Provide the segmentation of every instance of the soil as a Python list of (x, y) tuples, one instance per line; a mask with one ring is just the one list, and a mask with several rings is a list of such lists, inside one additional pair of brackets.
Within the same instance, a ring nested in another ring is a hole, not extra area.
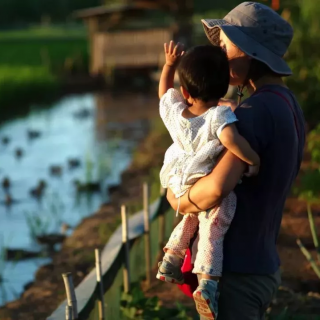
[[(164, 153), (168, 145), (168, 135), (156, 129), (150, 133), (137, 150), (137, 155), (128, 169), (122, 175), (122, 184), (117, 188), (113, 188), (110, 203), (104, 204), (96, 213), (82, 221), (70, 237), (65, 240), (60, 251), (53, 256), (52, 263), (40, 268), (36, 274), (35, 281), (27, 286), (20, 299), (9, 303), (0, 309), (0, 320), (42, 320), (49, 316), (65, 298), (65, 292), (61, 274), (65, 272), (72, 272), (74, 283), (77, 286), (91, 270), (94, 265), (94, 249), (103, 247), (119, 222), (119, 208), (122, 203), (141, 203), (142, 188), (137, 188), (155, 169), (159, 168), (162, 162)], [(313, 245), (305, 203), (290, 196), (286, 203), (279, 240), (278, 248), (282, 263), (281, 269), (282, 271), (283, 285), (269, 310), (271, 314), (278, 314), (286, 308), (288, 314), (308, 314), (310, 320), (312, 314), (320, 314), (320, 298), (318, 294), (310, 292), (320, 292), (320, 281), (301, 252), (296, 243), (296, 239), (300, 238), (316, 259), (316, 253)], [(157, 295), (165, 306), (172, 307), (179, 302), (193, 309), (193, 301), (182, 294), (176, 286), (159, 283), (155, 280), (152, 284), (152, 289), (146, 292), (147, 296)], [(320, 206), (315, 206), (313, 210), (316, 225), (320, 231)]]

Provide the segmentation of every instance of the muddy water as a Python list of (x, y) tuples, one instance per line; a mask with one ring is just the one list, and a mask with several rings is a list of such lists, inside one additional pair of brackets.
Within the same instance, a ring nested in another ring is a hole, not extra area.
[[(83, 217), (87, 216), (99, 208), (102, 202), (108, 201), (108, 187), (119, 183), (120, 174), (130, 163), (133, 151), (138, 142), (145, 136), (151, 118), (157, 116), (157, 102), (154, 96), (147, 96), (134, 94), (118, 96), (108, 94), (68, 96), (56, 103), (51, 108), (41, 111), (34, 111), (26, 117), (5, 123), (0, 128), (0, 242), (1, 253), (6, 248), (16, 248), (35, 251), (42, 250), (33, 235), (53, 233), (70, 233)], [(0, 257), (0, 304), (16, 299), (23, 290), (23, 286), (32, 280), (38, 267), (50, 261), (48, 257), (9, 262)], [(75, 181), (100, 183), (101, 191), (89, 194), (77, 192)], [(31, 193), (41, 179), (47, 186), (37, 199)], [(6, 190), (2, 187), (2, 180), (7, 177), (10, 181), (10, 188)], [(9, 139), (8, 145), (2, 142), (3, 137)], [(17, 149), (21, 150), (21, 158), (16, 155)], [(75, 163), (71, 168), (69, 162), (70, 158)], [(52, 165), (56, 167), (53, 175), (51, 171)], [(64, 228), (67, 224), (71, 229)]]

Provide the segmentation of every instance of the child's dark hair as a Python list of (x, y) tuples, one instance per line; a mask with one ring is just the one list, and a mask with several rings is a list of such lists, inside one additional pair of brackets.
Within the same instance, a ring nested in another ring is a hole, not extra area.
[(228, 60), (225, 52), (219, 47), (206, 45), (204, 46), (198, 46), (190, 49), (183, 55), (179, 64), (178, 71), (180, 81), (180, 85), (184, 87), (189, 93), (192, 98), (201, 100), (205, 102), (212, 100), (217, 100), (225, 96), (228, 90), (230, 77)]

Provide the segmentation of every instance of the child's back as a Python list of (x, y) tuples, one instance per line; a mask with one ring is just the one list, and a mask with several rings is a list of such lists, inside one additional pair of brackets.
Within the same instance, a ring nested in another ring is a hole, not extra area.
[(182, 115), (184, 110), (188, 108), (181, 94), (176, 89), (170, 89), (162, 98), (160, 102), (160, 114), (173, 140), (173, 144), (167, 151), (165, 155), (164, 164), (160, 173), (160, 177), (161, 183), (165, 188), (170, 187), (177, 197), (181, 195), (200, 178), (208, 174), (212, 169), (218, 156), (224, 148), (219, 139), (219, 135), (225, 126), (238, 120), (236, 118), (230, 107), (220, 106), (213, 106), (202, 114), (192, 118), (186, 118)]

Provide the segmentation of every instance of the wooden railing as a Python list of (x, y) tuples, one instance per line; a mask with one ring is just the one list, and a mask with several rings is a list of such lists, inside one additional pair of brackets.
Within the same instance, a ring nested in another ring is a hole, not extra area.
[(146, 279), (146, 284), (150, 283), (151, 271), (151, 267), (156, 264), (156, 260), (164, 244), (164, 240), (168, 238), (172, 230), (172, 227), (175, 222), (175, 216), (162, 192), (157, 200), (149, 206), (148, 186), (144, 183), (143, 190), (143, 210), (128, 217), (125, 206), (121, 207), (122, 223), (114, 233), (104, 248), (101, 255), (96, 250), (96, 268), (91, 271), (74, 291), (72, 284), (72, 275), (68, 273), (63, 275), (66, 287), (66, 293), (67, 299), (47, 318), (48, 320), (77, 319), (89, 320), (116, 319), (121, 319), (120, 301), (122, 292), (130, 290), (131, 283), (140, 281), (142, 277)]

